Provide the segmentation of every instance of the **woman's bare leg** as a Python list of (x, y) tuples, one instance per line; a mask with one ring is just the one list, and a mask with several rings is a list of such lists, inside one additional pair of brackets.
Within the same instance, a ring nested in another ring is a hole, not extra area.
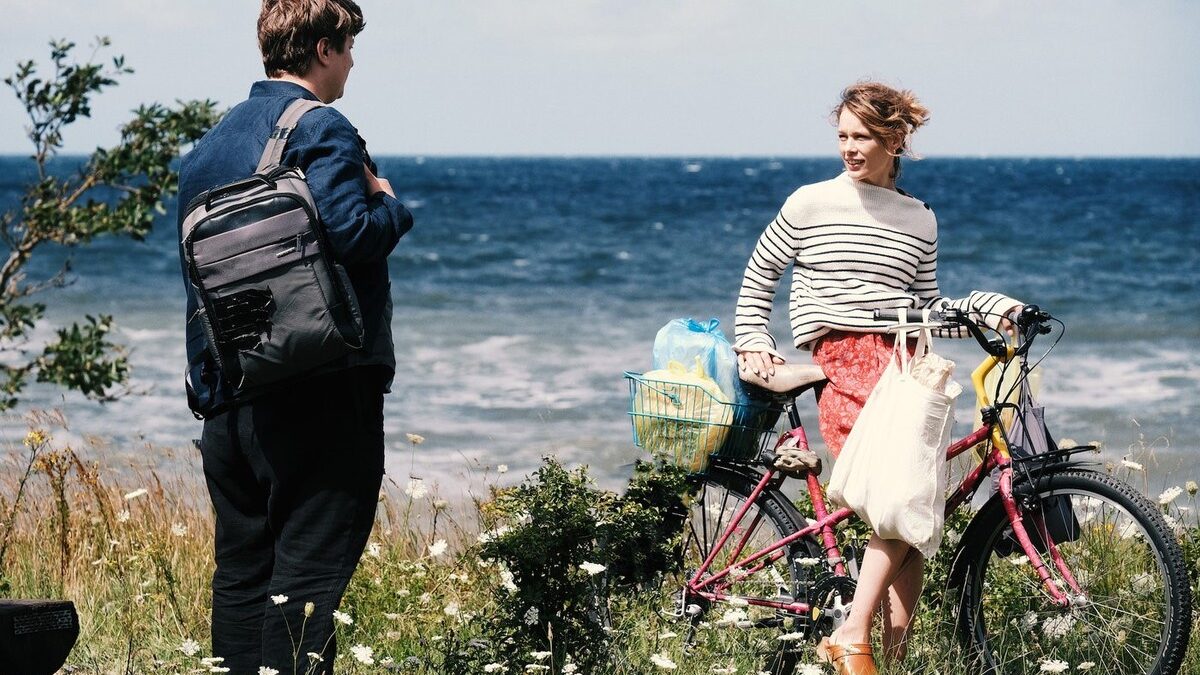
[(892, 581), (881, 615), (883, 627), (882, 634), (882, 646), (885, 661), (895, 662), (902, 661), (906, 655), (909, 630), (923, 585), (924, 557), (911, 547), (898, 572)]
[(864, 552), (863, 561), (856, 587), (852, 610), (848, 619), (831, 637), (832, 642), (843, 644), (870, 643), (870, 633), (874, 614), (888, 596), (890, 584), (901, 568), (912, 547), (902, 541), (883, 539), (873, 534)]

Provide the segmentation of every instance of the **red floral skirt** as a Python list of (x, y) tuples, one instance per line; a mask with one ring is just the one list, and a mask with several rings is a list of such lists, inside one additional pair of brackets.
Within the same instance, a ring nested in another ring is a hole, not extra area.
[[(836, 460), (868, 397), (885, 370), (893, 354), (894, 338), (888, 334), (832, 331), (819, 339), (814, 348), (812, 361), (823, 368), (828, 380), (818, 402), (820, 432), (827, 448)], [(909, 345), (910, 353), (914, 350), (914, 345)]]

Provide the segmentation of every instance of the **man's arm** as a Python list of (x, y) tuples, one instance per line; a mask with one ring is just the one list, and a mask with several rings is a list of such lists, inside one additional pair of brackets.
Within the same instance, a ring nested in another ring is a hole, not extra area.
[(317, 115), (309, 143), (302, 147), (298, 164), (305, 170), (308, 183), (326, 229), (329, 242), (338, 261), (351, 266), (385, 258), (413, 224), (412, 216), (399, 200), (387, 192), (377, 180), (372, 184), (368, 183), (368, 161), (356, 131), (344, 117), (332, 109), (313, 111), (310, 115)]

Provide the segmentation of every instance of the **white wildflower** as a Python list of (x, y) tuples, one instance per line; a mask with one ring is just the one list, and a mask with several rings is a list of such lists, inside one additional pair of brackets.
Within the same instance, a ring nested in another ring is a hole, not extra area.
[(1200, 487), (1195, 480), (1188, 480), (1185, 484), (1185, 489), (1189, 495), (1194, 496), (1200, 491)]
[(1058, 639), (1067, 635), (1075, 624), (1077, 620), (1070, 615), (1062, 615), (1045, 619), (1042, 624), (1043, 633), (1049, 638)]
[(381, 556), (381, 547), (379, 543), (375, 542), (370, 542), (367, 548), (367, 552), (369, 556), (377, 558)]
[(231, 669), (227, 667), (217, 666), (212, 666), (209, 668), (209, 672), (214, 673), (228, 673)]
[(420, 444), (424, 442), (425, 438), (421, 435), (410, 433), (406, 433), (406, 437), (409, 442), (415, 446)]
[(1183, 488), (1178, 486), (1174, 486), (1162, 492), (1158, 497), (1158, 501), (1160, 505), (1167, 505), (1171, 503), (1183, 493)]
[(1175, 518), (1172, 515), (1164, 513), (1163, 516), (1164, 520), (1168, 526), (1176, 536), (1181, 537), (1185, 534), (1185, 527)]
[(524, 623), (529, 626), (536, 625), (539, 620), (539, 612), (537, 607), (530, 607), (526, 612), (523, 618)]
[(819, 558), (811, 557), (802, 557), (800, 558), (796, 558), (792, 561), (797, 565), (804, 567), (810, 567), (819, 565), (821, 561)]
[(1071, 438), (1062, 438), (1058, 443), (1058, 448), (1060, 449), (1073, 448), (1079, 445), (1075, 439)]
[(444, 607), (443, 612), (448, 616), (457, 616), (460, 611), (460, 607), (457, 603), (451, 602)]
[(1136, 592), (1143, 593), (1153, 588), (1155, 584), (1155, 579), (1153, 575), (1149, 573), (1142, 573), (1135, 576), (1131, 580), (1131, 585)]
[(804, 639), (805, 637), (804, 633), (798, 632), (793, 632), (780, 635), (777, 638), (777, 640), (782, 641), (796, 641)]
[(438, 557), (442, 555), (446, 552), (448, 545), (444, 539), (439, 539), (428, 545), (428, 551), (430, 556), (434, 557)]
[(511, 593), (519, 590), (514, 581), (514, 574), (506, 567), (502, 567), (499, 572), (502, 587)]
[(552, 652), (548, 651), (534, 651), (530, 653), (530, 657), (537, 661), (544, 661), (552, 655)]
[(414, 478), (409, 480), (405, 489), (405, 494), (415, 500), (423, 499), (428, 493), (428, 489), (423, 480), (419, 478)]
[(801, 664), (796, 667), (793, 675), (824, 675), (824, 671), (822, 667), (811, 664)]
[(1059, 673), (1065, 672), (1069, 668), (1069, 664), (1064, 661), (1052, 659), (1041, 661), (1040, 672)]
[(500, 663), (493, 662), (485, 665), (483, 669), (485, 673), (490, 673), (503, 672), (507, 670), (506, 666)]
[(194, 640), (190, 639), (185, 639), (180, 645), (179, 650), (184, 654), (189, 657), (193, 656), (199, 652), (201, 648), (200, 644)]
[(728, 599), (728, 604), (734, 607), (745, 607), (749, 606), (749, 602), (745, 598), (735, 596)]
[(560, 672), (566, 675), (571, 675), (578, 672), (578, 665), (569, 662), (565, 664)]
[(116, 519), (118, 523), (125, 523), (129, 521), (131, 513), (127, 509), (123, 509), (116, 514)]
[(1028, 564), (1030, 562), (1029, 558), (1025, 555), (1021, 555), (1014, 558), (1010, 558), (1009, 562), (1015, 566), (1020, 566)]
[(208, 666), (216, 665), (221, 663), (224, 661), (224, 657), (212, 656), (214, 657), (205, 657), (201, 659), (201, 664)]
[(1022, 623), (1027, 628), (1031, 628), (1037, 625), (1039, 620), (1037, 615), (1034, 611), (1029, 611), (1024, 615)]
[(548, 665), (536, 664), (527, 664), (524, 669), (527, 672), (545, 672), (550, 670), (550, 667)]
[(658, 637), (661, 641), (662, 640), (678, 637), (676, 633), (672, 631), (668, 631), (660, 634)]
[(589, 576), (594, 576), (604, 571), (606, 568), (605, 566), (597, 563), (585, 562), (579, 565), (580, 569), (581, 569), (589, 574)]
[(714, 666), (709, 672), (719, 675), (732, 675), (737, 673), (737, 668), (731, 665), (727, 667), (720, 667)]
[(357, 644), (349, 648), (354, 658), (364, 665), (374, 665), (373, 648), (359, 644)]
[(719, 626), (724, 626), (735, 625), (749, 618), (745, 610), (738, 608), (733, 608), (725, 611), (721, 618), (714, 623)]
[(140, 488), (124, 495), (124, 498), (127, 502), (144, 496), (148, 494), (148, 490), (144, 488)]
[(265, 666), (260, 666), (258, 670), (258, 675), (279, 675), (279, 670)]
[(508, 465), (504, 464), (499, 464), (497, 467), (497, 473), (501, 474), (508, 473), (509, 469)]
[(1117, 530), (1119, 536), (1124, 539), (1128, 539), (1134, 537), (1140, 537), (1142, 532), (1136, 521), (1130, 520), (1123, 523)]
[(315, 604), (310, 601), (306, 602), (303, 608), (303, 613), (306, 618), (311, 617), (315, 611)]
[(1087, 661), (1078, 664), (1076, 667), (1077, 670), (1084, 671), (1090, 670), (1092, 668), (1096, 666), (1095, 662)]
[(187, 526), (182, 523), (176, 522), (171, 525), (171, 532), (173, 536), (180, 537), (184, 537), (188, 534), (188, 530)]
[(273, 595), (269, 597), (275, 605), (281, 605), (287, 602), (290, 598), (286, 595), (281, 594), (279, 595)]
[(667, 655), (660, 653), (650, 654), (650, 661), (656, 666), (662, 669), (673, 670), (677, 668), (677, 666)]
[(339, 623), (346, 625), (352, 625), (354, 622), (351, 616), (346, 613), (336, 610), (334, 610), (332, 614), (335, 620)]
[(1144, 466), (1140, 463), (1126, 459), (1122, 459), (1122, 465), (1127, 468), (1133, 471), (1140, 472), (1145, 472)]

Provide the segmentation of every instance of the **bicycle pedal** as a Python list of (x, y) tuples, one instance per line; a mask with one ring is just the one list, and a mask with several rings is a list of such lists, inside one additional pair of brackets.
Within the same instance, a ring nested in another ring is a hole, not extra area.
[(676, 593), (675, 603), (671, 611), (662, 613), (675, 620), (681, 619), (685, 616), (686, 604), (685, 594), (686, 589), (682, 588)]

